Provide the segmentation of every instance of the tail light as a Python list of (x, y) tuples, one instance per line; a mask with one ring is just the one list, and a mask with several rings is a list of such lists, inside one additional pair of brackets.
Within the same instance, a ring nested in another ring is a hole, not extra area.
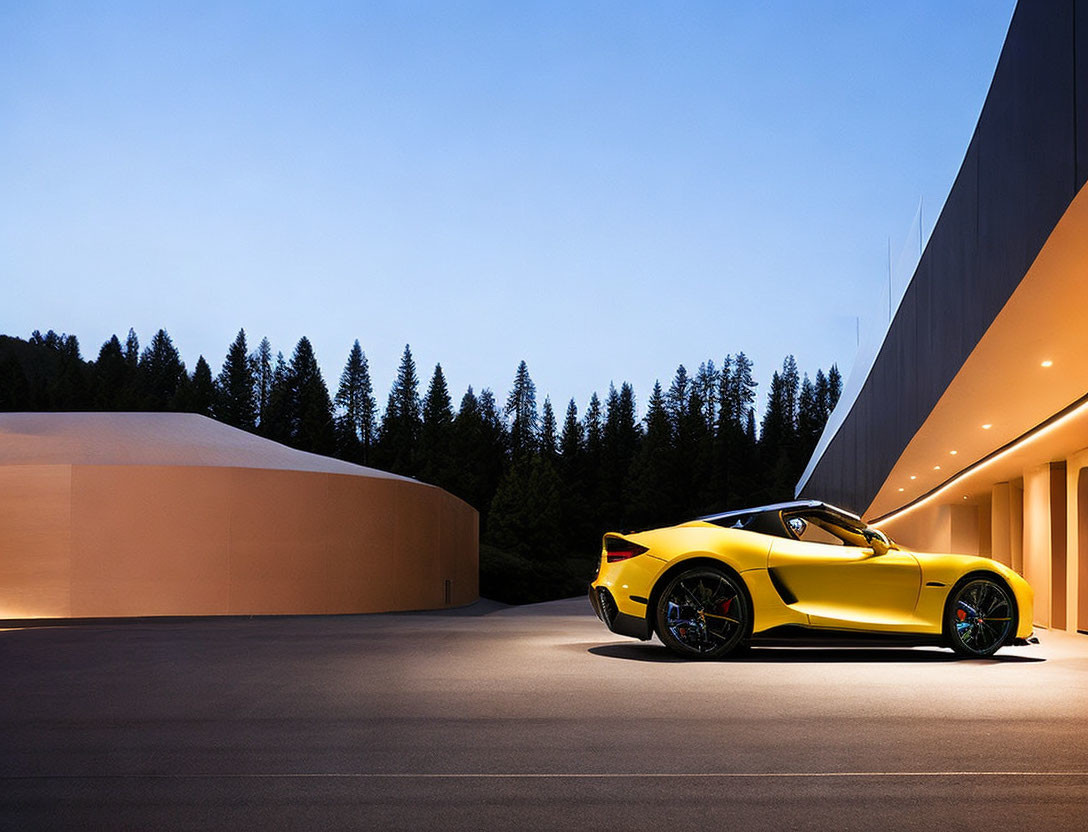
[(645, 547), (639, 545), (627, 540), (617, 537), (606, 537), (604, 541), (607, 562), (612, 563), (625, 560), (643, 554), (649, 550)]

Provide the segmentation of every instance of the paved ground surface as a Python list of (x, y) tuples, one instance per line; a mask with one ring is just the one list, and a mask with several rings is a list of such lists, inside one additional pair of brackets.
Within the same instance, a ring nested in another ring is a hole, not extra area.
[(603, 630), (582, 598), (532, 607), (495, 609), (494, 605), (445, 614), (137, 622), (15, 629), (0, 632), (0, 829), (512, 829), (927, 829), (1088, 829), (1088, 638), (1042, 633), (1042, 645), (1005, 651), (992, 661), (962, 661), (936, 648), (763, 648), (730, 663), (677, 662), (658, 644), (620, 640)]

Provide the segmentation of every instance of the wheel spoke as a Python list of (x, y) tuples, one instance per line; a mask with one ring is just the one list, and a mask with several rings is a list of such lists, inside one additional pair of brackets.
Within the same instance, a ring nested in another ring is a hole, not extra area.
[(702, 607), (702, 602), (681, 580), (679, 586), (688, 596), (693, 605), (697, 608)]
[(711, 596), (708, 606), (713, 607), (719, 605), (732, 598), (736, 597), (736, 590), (723, 578), (719, 578), (718, 586)]
[(702, 615), (706, 618), (709, 618), (721, 620), (735, 624), (741, 623), (736, 619), (728, 616), (709, 613), (704, 611)]

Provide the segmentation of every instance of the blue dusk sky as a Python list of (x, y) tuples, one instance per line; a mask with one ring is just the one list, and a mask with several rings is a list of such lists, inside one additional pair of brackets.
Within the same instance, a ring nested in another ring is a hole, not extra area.
[(927, 233), (958, 169), (988, 88), (1014, 5), (1010, 0), (906, 2), (576, 2), (214, 3), (2, 3), (0, 11), (0, 332), (26, 337), (35, 328), (76, 333), (88, 359), (111, 334), (135, 327), (145, 345), (159, 326), (168, 329), (190, 369), (202, 353), (217, 372), (230, 340), (244, 326), (253, 348), (264, 334), (288, 357), (301, 334), (310, 336), (332, 391), (355, 338), (368, 354), (379, 401), (383, 403), (405, 343), (411, 344), (424, 383), (441, 360), (456, 404), (468, 383), (505, 395), (521, 358), (560, 413), (573, 395), (582, 411), (591, 392), (630, 379), (642, 409), (655, 378), (667, 385), (676, 368), (743, 350), (754, 360), (762, 391), (787, 352), (810, 374), (835, 362), (848, 373), (855, 351), (857, 317), (871, 314), (887, 275), (888, 249), (902, 246), (921, 198)]

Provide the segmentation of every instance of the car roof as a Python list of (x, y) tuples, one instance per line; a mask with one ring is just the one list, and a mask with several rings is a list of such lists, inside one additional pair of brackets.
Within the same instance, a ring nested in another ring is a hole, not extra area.
[(864, 526), (864, 521), (856, 514), (818, 500), (795, 500), (713, 514), (698, 518), (699, 521), (722, 525), (722, 521), (736, 520), (762, 514), (780, 515), (780, 512), (803, 509), (818, 509), (852, 520)]

